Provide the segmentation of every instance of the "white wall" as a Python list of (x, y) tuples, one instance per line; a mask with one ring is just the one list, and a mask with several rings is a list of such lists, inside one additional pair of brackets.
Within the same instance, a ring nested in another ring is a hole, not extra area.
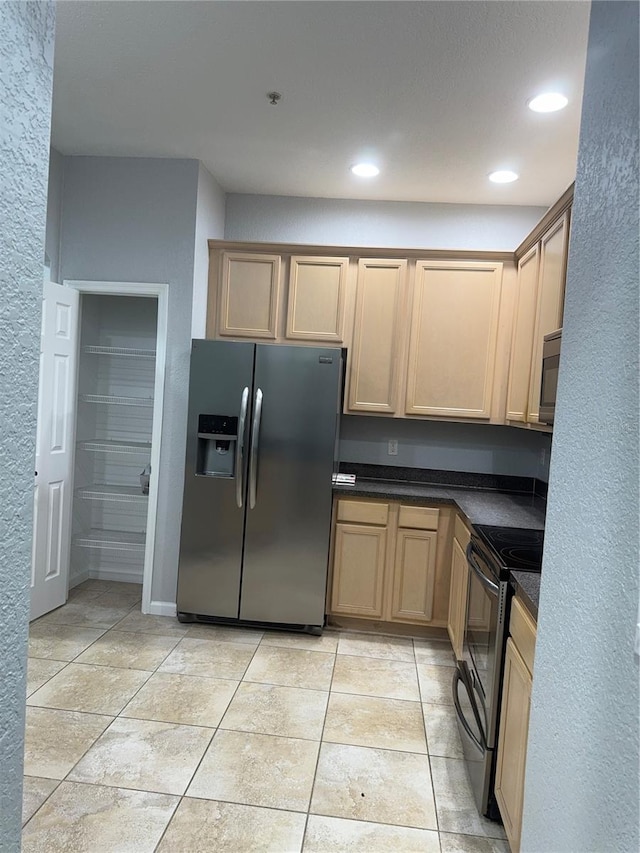
[[(545, 478), (546, 466), (541, 459), (541, 451), (549, 458), (550, 436), (543, 433), (503, 426), (369, 417), (352, 415), (342, 417), (340, 436), (340, 460), (350, 462), (517, 476)], [(388, 456), (388, 439), (398, 439), (398, 456)]]
[(61, 274), (64, 279), (146, 282), (167, 282), (169, 286), (169, 317), (157, 526), (152, 601), (175, 602), (183, 483), (194, 266), (194, 255), (199, 164), (196, 160), (82, 157), (65, 157), (61, 252)]
[(199, 162), (198, 177), (195, 235), (192, 331), (192, 338), (205, 338), (208, 289), (208, 277), (209, 257), (207, 239), (223, 238), (225, 218), (225, 194), (214, 178), (203, 165)]
[(32, 533), (33, 485), (42, 288), (52, 88), (55, 13), (53, 3), (0, 3), (0, 224), (0, 289), (1, 295), (0, 352), (0, 464), (0, 851), (14, 853), (20, 849), (27, 642)]
[(513, 251), (543, 215), (546, 208), (536, 207), (440, 204), (288, 197), (244, 194), (227, 194), (225, 239), (232, 240), (302, 243), (393, 248), (397, 247)]
[(639, 223), (638, 3), (594, 2), (592, 6), (567, 284), (562, 355), (552, 458), (526, 779), (522, 849), (524, 853), (636, 853), (640, 847), (639, 816), (639, 660), (634, 654), (634, 635), (638, 617), (639, 517), (638, 477)]

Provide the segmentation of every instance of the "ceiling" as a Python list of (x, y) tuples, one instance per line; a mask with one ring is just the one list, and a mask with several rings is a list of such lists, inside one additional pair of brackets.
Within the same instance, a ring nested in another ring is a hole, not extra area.
[[(574, 180), (589, 16), (588, 2), (484, 2), (267, 2), (67, 2), (59, 0), (57, 16), (52, 133), (53, 146), (65, 154), (199, 158), (227, 192), (431, 202), (550, 205)], [(569, 98), (569, 106), (558, 114), (535, 114), (526, 107), (527, 98), (547, 90), (562, 90)], [(380, 177), (367, 180), (350, 175), (349, 165), (372, 157), (382, 167)], [(487, 180), (488, 172), (506, 167), (521, 174), (514, 184), (496, 185)], [(271, 106), (265, 94), (273, 89), (283, 93), (279, 105)]]

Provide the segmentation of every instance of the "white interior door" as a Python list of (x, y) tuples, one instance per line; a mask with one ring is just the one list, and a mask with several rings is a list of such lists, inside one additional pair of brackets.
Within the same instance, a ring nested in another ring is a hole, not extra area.
[(68, 571), (71, 529), (73, 450), (79, 293), (75, 290), (45, 280), (43, 294), (39, 397), (37, 425), (34, 502), (34, 525), (31, 588), (31, 620), (65, 603), (68, 592)]

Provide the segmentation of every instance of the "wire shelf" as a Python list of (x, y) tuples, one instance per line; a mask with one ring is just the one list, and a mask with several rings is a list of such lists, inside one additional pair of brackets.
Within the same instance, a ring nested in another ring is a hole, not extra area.
[(83, 450), (91, 452), (117, 453), (124, 454), (147, 454), (151, 452), (151, 442), (132, 442), (114, 440), (100, 439), (78, 441), (78, 447)]
[(144, 553), (145, 547), (146, 534), (96, 529), (91, 529), (86, 533), (76, 536), (73, 541), (74, 545), (84, 548), (113, 550), (120, 551), (126, 551), (134, 553)]
[(141, 491), (139, 487), (115, 486), (98, 485), (96, 486), (81, 488), (77, 490), (77, 495), (84, 500), (121, 502), (130, 503), (148, 502), (148, 495), (144, 495)]
[(82, 349), (84, 353), (91, 354), (101, 355), (120, 356), (138, 358), (153, 359), (157, 356), (155, 350), (150, 350), (137, 348), (117, 347), (84, 345)]
[(80, 397), (81, 402), (96, 404), (100, 404), (143, 407), (153, 407), (154, 401), (153, 397), (139, 397), (81, 394)]

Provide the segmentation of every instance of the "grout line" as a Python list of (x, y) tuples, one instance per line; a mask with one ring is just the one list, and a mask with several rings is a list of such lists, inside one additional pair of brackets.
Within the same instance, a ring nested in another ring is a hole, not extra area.
[[(24, 824), (21, 824), (21, 830), (23, 831), (40, 810), (46, 803), (55, 792), (58, 788), (62, 780), (48, 780), (50, 781), (54, 781), (57, 783), (51, 792), (47, 795), (45, 799)], [(48, 777), (32, 777), (27, 774), (23, 774), (23, 800), (24, 798), (24, 780), (25, 776), (28, 778), (43, 778), (48, 779)]]
[(318, 769), (322, 747), (324, 742), (324, 734), (328, 712), (337, 660), (338, 650), (338, 644), (336, 649), (329, 687), (320, 737), (316, 762), (314, 770), (313, 777), (307, 810), (301, 845), (301, 853), (304, 849), (306, 838), (312, 800), (314, 795)]
[(416, 675), (418, 682), (418, 687), (420, 698), (420, 703), (423, 725), (429, 770), (432, 796), (436, 825), (436, 829), (438, 832), (438, 843), (441, 848), (439, 831), (440, 831), (435, 788), (431, 763), (431, 756), (429, 750), (429, 744), (426, 725), (423, 698), (417, 659), (415, 655), (415, 641), (414, 643), (414, 660), (416, 671)]

